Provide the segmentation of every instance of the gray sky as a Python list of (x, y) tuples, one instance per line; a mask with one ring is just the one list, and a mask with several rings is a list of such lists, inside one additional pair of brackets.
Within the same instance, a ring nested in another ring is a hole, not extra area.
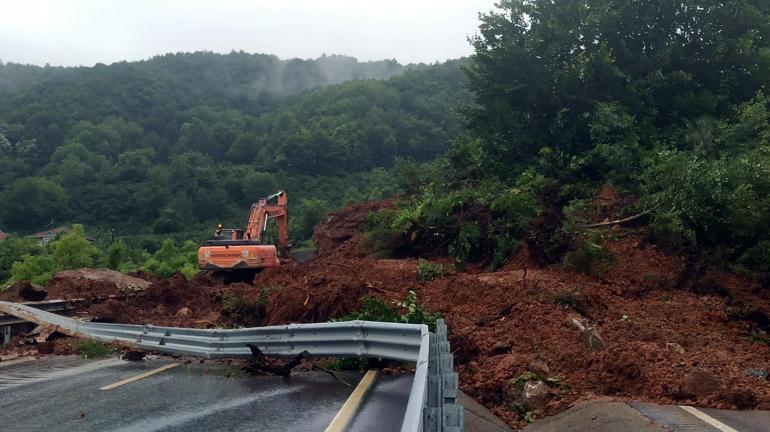
[(69, 66), (142, 59), (163, 53), (205, 50), (226, 53), (232, 50), (273, 54), (283, 58), (315, 58), (324, 53), (352, 55), (362, 60), (396, 59), (403, 63), (441, 61), (471, 54), (467, 36), (475, 34), (478, 24), (478, 12), (492, 10), (495, 0), (170, 0), (3, 0), (0, 10), (0, 58), (5, 62), (60, 65)]

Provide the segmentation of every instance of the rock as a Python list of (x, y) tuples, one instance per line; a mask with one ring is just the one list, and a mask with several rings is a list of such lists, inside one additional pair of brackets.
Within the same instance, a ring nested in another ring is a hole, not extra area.
[(0, 298), (1, 300), (19, 302), (28, 301), (32, 302), (45, 300), (48, 294), (47, 290), (43, 287), (30, 282), (22, 281), (14, 283), (1, 293)]
[(680, 345), (676, 343), (666, 343), (666, 350), (674, 352), (681, 354), (684, 354), (685, 352), (684, 348)]
[(511, 407), (523, 413), (536, 412), (540, 412), (544, 411), (551, 397), (551, 391), (545, 382), (541, 380), (531, 380), (524, 383), (520, 383), (513, 385), (509, 393), (509, 398)]
[(123, 354), (122, 358), (123, 360), (132, 361), (139, 361), (143, 360), (146, 356), (146, 353), (142, 351), (138, 351), (130, 350), (132, 351), (127, 351)]
[(739, 410), (746, 410), (753, 409), (758, 405), (758, 401), (754, 392), (747, 389), (732, 389), (719, 393), (719, 398), (728, 402), (734, 406)]
[(606, 344), (596, 328), (592, 327), (583, 332), (583, 337), (584, 341), (588, 347), (594, 351), (602, 351), (606, 349)]
[(546, 359), (542, 354), (538, 354), (530, 363), (529, 370), (539, 375), (546, 377), (550, 375), (550, 371)]
[(178, 318), (186, 318), (190, 316), (191, 314), (191, 309), (187, 307), (182, 307), (176, 312), (175, 317)]
[(510, 353), (511, 349), (511, 345), (510, 343), (502, 342), (497, 342), (488, 353), (491, 356), (499, 355), (504, 354)]
[(566, 324), (580, 331), (584, 342), (589, 348), (595, 351), (602, 351), (606, 349), (606, 343), (594, 326), (590, 324), (590, 321), (586, 318), (577, 314), (570, 314), (566, 320)]
[(708, 372), (702, 369), (695, 369), (686, 375), (683, 380), (680, 387), (681, 393), (684, 398), (692, 399), (699, 398), (709, 395), (719, 389), (719, 384), (713, 376)]
[(765, 369), (758, 369), (750, 368), (745, 371), (751, 376), (757, 378), (764, 379), (768, 379), (768, 371)]

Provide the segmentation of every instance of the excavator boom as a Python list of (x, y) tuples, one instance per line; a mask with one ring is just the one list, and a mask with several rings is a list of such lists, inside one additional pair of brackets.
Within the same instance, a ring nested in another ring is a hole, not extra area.
[[(287, 195), (282, 191), (259, 200), (252, 204), (246, 228), (242, 229), (226, 229), (218, 228), (214, 239), (208, 241), (198, 250), (198, 262), (200, 270), (223, 271), (254, 271), (267, 267), (280, 266), (281, 258), (285, 258), (288, 253), (288, 230)], [(263, 236), (269, 220), (275, 220), (278, 226), (279, 242), (278, 249), (273, 245), (263, 243)]]

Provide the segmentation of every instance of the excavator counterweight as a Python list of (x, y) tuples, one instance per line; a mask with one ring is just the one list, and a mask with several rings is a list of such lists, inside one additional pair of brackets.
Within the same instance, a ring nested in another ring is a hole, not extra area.
[[(288, 253), (288, 228), (287, 195), (282, 191), (259, 200), (252, 204), (246, 228), (242, 229), (223, 229), (220, 225), (217, 229), (213, 240), (208, 241), (198, 250), (198, 262), (200, 270), (253, 273), (261, 268), (279, 266), (282, 258), (286, 258)], [(263, 236), (269, 220), (275, 220), (278, 227), (279, 247), (263, 243)]]

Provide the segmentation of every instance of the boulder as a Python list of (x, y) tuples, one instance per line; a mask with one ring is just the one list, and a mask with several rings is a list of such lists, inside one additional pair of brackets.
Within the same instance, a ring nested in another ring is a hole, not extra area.
[(182, 307), (176, 312), (175, 317), (178, 318), (185, 318), (189, 317), (191, 313), (191, 309), (188, 307)]
[(522, 413), (537, 412), (543, 412), (545, 409), (551, 397), (551, 391), (547, 384), (541, 380), (530, 380), (523, 383), (515, 383), (510, 387), (508, 397), (510, 407)]
[(695, 399), (710, 395), (719, 389), (719, 384), (713, 376), (708, 372), (702, 369), (696, 369), (686, 374), (680, 386), (682, 397), (690, 399)]

